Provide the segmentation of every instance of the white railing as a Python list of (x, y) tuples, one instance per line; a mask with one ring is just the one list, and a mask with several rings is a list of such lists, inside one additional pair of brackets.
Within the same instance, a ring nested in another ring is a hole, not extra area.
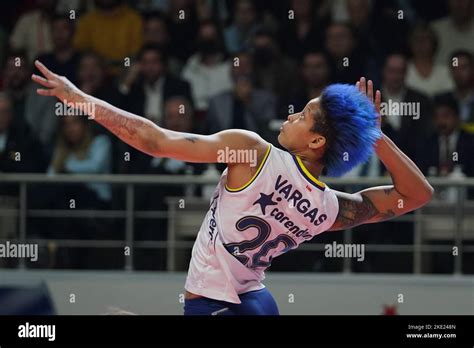
[[(18, 243), (36, 243), (40, 246), (44, 246), (53, 241), (58, 247), (113, 248), (128, 246), (132, 248), (154, 248), (167, 250), (167, 271), (176, 271), (176, 251), (180, 249), (191, 249), (193, 242), (179, 240), (179, 234), (174, 223), (169, 223), (167, 241), (134, 241), (134, 219), (167, 218), (172, 222), (176, 220), (177, 209), (170, 209), (166, 211), (137, 211), (134, 207), (135, 187), (141, 185), (216, 185), (216, 180), (200, 176), (186, 175), (62, 175), (49, 176), (42, 174), (0, 174), (0, 185), (6, 183), (19, 185), (18, 207), (14, 209), (0, 209), (0, 216), (12, 216), (18, 218)], [(459, 191), (452, 202), (434, 201), (422, 209), (417, 210), (414, 214), (401, 216), (391, 221), (414, 221), (414, 241), (413, 245), (387, 244), (365, 244), (366, 251), (397, 252), (413, 252), (413, 273), (422, 273), (422, 252), (449, 252), (457, 247), (457, 255), (454, 259), (454, 274), (462, 274), (462, 260), (464, 252), (474, 252), (474, 246), (463, 246), (463, 240), (474, 240), (474, 202), (465, 200), (465, 193), (468, 188), (474, 188), (474, 178), (455, 179), (429, 178), (430, 183), (436, 188), (454, 187)], [(30, 184), (52, 184), (95, 183), (107, 183), (125, 187), (125, 210), (60, 210), (28, 209), (27, 192)], [(120, 218), (125, 220), (125, 240), (66, 240), (34, 239), (28, 238), (27, 217), (49, 217)], [(454, 244), (430, 245), (422, 243), (426, 236), (432, 233), (445, 221), (449, 220), (446, 214), (439, 214), (440, 211), (446, 212), (454, 218), (454, 223), (447, 228), (454, 230), (452, 237)], [(389, 184), (389, 178), (364, 178), (334, 179), (326, 178), (325, 182), (330, 186), (339, 188), (350, 187), (366, 187)], [(324, 244), (302, 244), (297, 250), (316, 251), (324, 250)], [(352, 243), (352, 230), (344, 230), (344, 243)], [(125, 270), (133, 270), (133, 257), (125, 257)], [(343, 271), (351, 273), (351, 259), (345, 257)], [(20, 258), (19, 267), (26, 268), (25, 260)], [(204, 207), (207, 200), (196, 198), (192, 199), (200, 201)], [(207, 208), (202, 209), (203, 218)]]

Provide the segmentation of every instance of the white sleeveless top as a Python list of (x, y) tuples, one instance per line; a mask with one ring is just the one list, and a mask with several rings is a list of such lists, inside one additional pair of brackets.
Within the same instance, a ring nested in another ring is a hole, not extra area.
[(227, 188), (227, 169), (223, 172), (217, 187), (210, 201), (210, 208), (202, 224), (193, 248), (185, 289), (192, 293), (214, 299), (234, 303), (240, 303), (239, 294), (263, 288), (264, 270), (270, 266), (272, 259), (296, 247), (300, 244), (329, 229), (336, 219), (338, 211), (338, 201), (336, 195), (329, 187), (312, 176), (304, 166), (300, 158), (269, 144), (266, 154), (256, 173), (246, 185), (237, 189)]

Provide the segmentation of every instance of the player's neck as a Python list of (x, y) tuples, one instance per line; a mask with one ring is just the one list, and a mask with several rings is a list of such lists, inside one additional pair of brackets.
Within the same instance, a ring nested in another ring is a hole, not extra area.
[(318, 179), (321, 174), (324, 167), (320, 161), (320, 160), (309, 158), (307, 156), (303, 155), (294, 154), (294, 156), (298, 157), (301, 161), (304, 166), (311, 174), (313, 176)]

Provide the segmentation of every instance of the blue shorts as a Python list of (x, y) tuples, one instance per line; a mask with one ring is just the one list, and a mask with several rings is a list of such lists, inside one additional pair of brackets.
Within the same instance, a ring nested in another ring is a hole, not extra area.
[(202, 297), (185, 301), (184, 310), (184, 315), (279, 315), (278, 307), (271, 293), (265, 288), (259, 290), (249, 292), (239, 295), (242, 304), (236, 304)]

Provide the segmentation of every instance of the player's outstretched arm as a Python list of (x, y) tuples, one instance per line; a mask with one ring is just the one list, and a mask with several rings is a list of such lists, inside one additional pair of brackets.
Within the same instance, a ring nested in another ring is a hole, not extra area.
[(90, 117), (128, 144), (143, 152), (155, 157), (167, 157), (189, 162), (198, 162), (207, 163), (224, 162), (219, 155), (220, 150), (225, 150), (226, 146), (230, 150), (238, 150), (255, 149), (259, 154), (265, 152), (267, 146), (263, 139), (253, 132), (241, 130), (227, 130), (208, 136), (171, 131), (158, 126), (149, 120), (117, 108), (101, 100), (86, 94), (79, 89), (66, 78), (53, 73), (37, 60), (34, 65), (40, 70), (44, 77), (33, 75), (32, 80), (46, 88), (37, 90), (38, 94), (45, 96), (54, 96), (69, 105), (71, 104), (85, 112), (93, 111)]
[[(375, 146), (376, 153), (387, 169), (393, 181), (393, 185), (374, 187), (352, 194), (337, 192), (339, 207), (338, 217), (330, 230), (338, 230), (350, 228), (358, 225), (383, 221), (412, 211), (424, 205), (431, 200), (434, 190), (420, 170), (384, 133)], [(380, 116), (380, 109), (381, 93), (377, 91), (374, 99), (373, 85), (370, 80), (367, 85), (364, 77), (357, 84), (362, 93), (366, 94), (368, 98), (374, 102), (377, 111)]]

